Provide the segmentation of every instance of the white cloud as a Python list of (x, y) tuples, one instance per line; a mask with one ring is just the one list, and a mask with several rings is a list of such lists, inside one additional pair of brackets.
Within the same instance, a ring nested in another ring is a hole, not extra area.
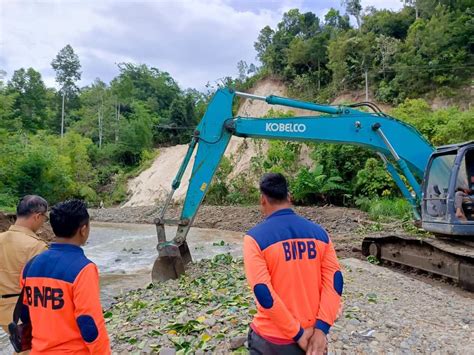
[(202, 87), (207, 81), (235, 73), (236, 62), (241, 59), (255, 62), (253, 44), (260, 29), (267, 24), (274, 25), (281, 17), (280, 10), (271, 11), (263, 9), (257, 12), (235, 10), (226, 2), (215, 0), (209, 1), (198, 0), (194, 1), (69, 1), (3, 1), (0, 6), (0, 63), (9, 74), (21, 67), (33, 67), (41, 72), (49, 85), (54, 84), (54, 73), (50, 67), (50, 62), (61, 48), (70, 43), (79, 56), (84, 69), (82, 84), (86, 84), (98, 76), (108, 81), (118, 72), (115, 63), (129, 61), (148, 64), (169, 72), (184, 87)]
[[(302, 0), (267, 1), (223, 0), (114, 0), (0, 0), (0, 69), (5, 69), (11, 77), (14, 70), (23, 67), (32, 67), (40, 71), (48, 85), (54, 85), (54, 73), (49, 65), (57, 52), (67, 44), (71, 45), (80, 57), (83, 72), (82, 85), (87, 85), (98, 76), (106, 82), (119, 73), (115, 63), (127, 61), (147, 64), (170, 73), (183, 88), (190, 87), (203, 88), (207, 81), (213, 81), (224, 76), (236, 74), (236, 64), (240, 59), (255, 63), (255, 53), (253, 45), (261, 28), (267, 25), (274, 27), (281, 19), (283, 12), (295, 7), (321, 14), (330, 2), (312, 3), (310, 7)], [(381, 6), (382, 1), (368, 0), (363, 2), (364, 6), (370, 5)], [(387, 7), (399, 1), (392, 0), (387, 2)]]
[(32, 67), (42, 72), (49, 83), (54, 82), (54, 74), (50, 67), (50, 63), (59, 50), (67, 44), (71, 44), (80, 56), (82, 49), (76, 45), (83, 35), (97, 28), (109, 27), (112, 23), (106, 18), (97, 16), (96, 12), (102, 6), (86, 0), (82, 6), (80, 2), (40, 1), (15, 1), (5, 0), (0, 5), (0, 57), (10, 75), (16, 69), (23, 67)]

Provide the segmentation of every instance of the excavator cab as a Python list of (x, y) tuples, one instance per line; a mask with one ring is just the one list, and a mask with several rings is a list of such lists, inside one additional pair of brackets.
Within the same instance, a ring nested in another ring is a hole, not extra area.
[[(474, 141), (463, 143), (439, 147), (431, 156), (427, 166), (423, 183), (422, 218), (422, 228), (437, 235), (460, 236), (474, 236)], [(455, 200), (460, 193), (473, 198), (463, 198), (462, 209), (465, 218), (459, 218), (456, 214)]]

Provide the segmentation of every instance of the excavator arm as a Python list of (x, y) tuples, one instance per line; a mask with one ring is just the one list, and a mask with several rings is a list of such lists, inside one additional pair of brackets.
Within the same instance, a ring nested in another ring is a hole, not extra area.
[[(414, 127), (386, 115), (381, 112), (369, 113), (345, 106), (327, 106), (275, 96), (266, 97), (237, 92), (229, 89), (219, 89), (213, 97), (204, 116), (195, 131), (182, 165), (172, 185), (172, 189), (159, 218), (155, 221), (157, 228), (159, 257), (155, 263), (152, 274), (153, 280), (164, 280), (177, 277), (184, 272), (184, 264), (192, 260), (186, 241), (186, 237), (232, 136), (312, 142), (323, 142), (364, 146), (377, 152), (405, 198), (411, 203), (416, 218), (419, 219), (419, 202), (421, 198), (420, 184), (427, 164), (434, 149)], [(280, 118), (232, 117), (232, 106), (235, 96), (256, 100), (262, 100), (272, 105), (278, 105), (314, 111), (325, 115), (302, 117)], [(179, 221), (165, 220), (165, 214), (174, 192), (179, 187), (183, 174), (197, 148), (188, 189)], [(171, 242), (165, 239), (164, 224), (178, 224), (176, 237)], [(396, 169), (386, 156), (392, 156), (409, 185), (408, 188)], [(415, 197), (410, 193), (409, 188), (414, 192)]]

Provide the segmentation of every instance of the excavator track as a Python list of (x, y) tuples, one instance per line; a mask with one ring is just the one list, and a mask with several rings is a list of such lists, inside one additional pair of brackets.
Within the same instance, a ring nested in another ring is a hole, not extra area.
[(470, 240), (450, 237), (417, 237), (401, 235), (385, 235), (387, 236), (365, 237), (362, 243), (362, 254), (365, 256), (373, 256), (383, 263), (393, 263), (406, 266), (444, 277), (453, 280), (461, 287), (469, 291), (474, 292), (474, 241)]

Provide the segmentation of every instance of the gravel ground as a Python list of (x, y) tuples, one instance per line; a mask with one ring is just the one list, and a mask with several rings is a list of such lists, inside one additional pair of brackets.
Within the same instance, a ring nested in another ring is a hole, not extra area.
[(337, 323), (331, 334), (331, 351), (337, 354), (347, 353), (400, 354), (436, 353), (441, 354), (474, 354), (474, 300), (472, 294), (465, 293), (461, 294), (451, 289), (434, 286), (400, 273), (356, 259), (346, 259), (341, 262), (345, 268), (344, 274), (346, 285), (344, 293), (345, 306), (344, 315)]
[[(474, 302), (471, 294), (460, 294), (449, 289), (433, 286), (383, 267), (376, 266), (360, 260), (349, 258), (341, 261), (344, 267), (345, 286), (344, 295), (344, 312), (330, 332), (330, 354), (474, 354)], [(245, 353), (245, 335), (255, 306), (245, 282), (241, 261), (221, 258), (213, 261), (202, 261), (191, 266), (185, 278), (178, 281), (169, 281), (149, 289), (134, 291), (123, 297), (106, 314), (114, 353), (161, 353), (172, 354), (176, 351), (214, 354)]]

